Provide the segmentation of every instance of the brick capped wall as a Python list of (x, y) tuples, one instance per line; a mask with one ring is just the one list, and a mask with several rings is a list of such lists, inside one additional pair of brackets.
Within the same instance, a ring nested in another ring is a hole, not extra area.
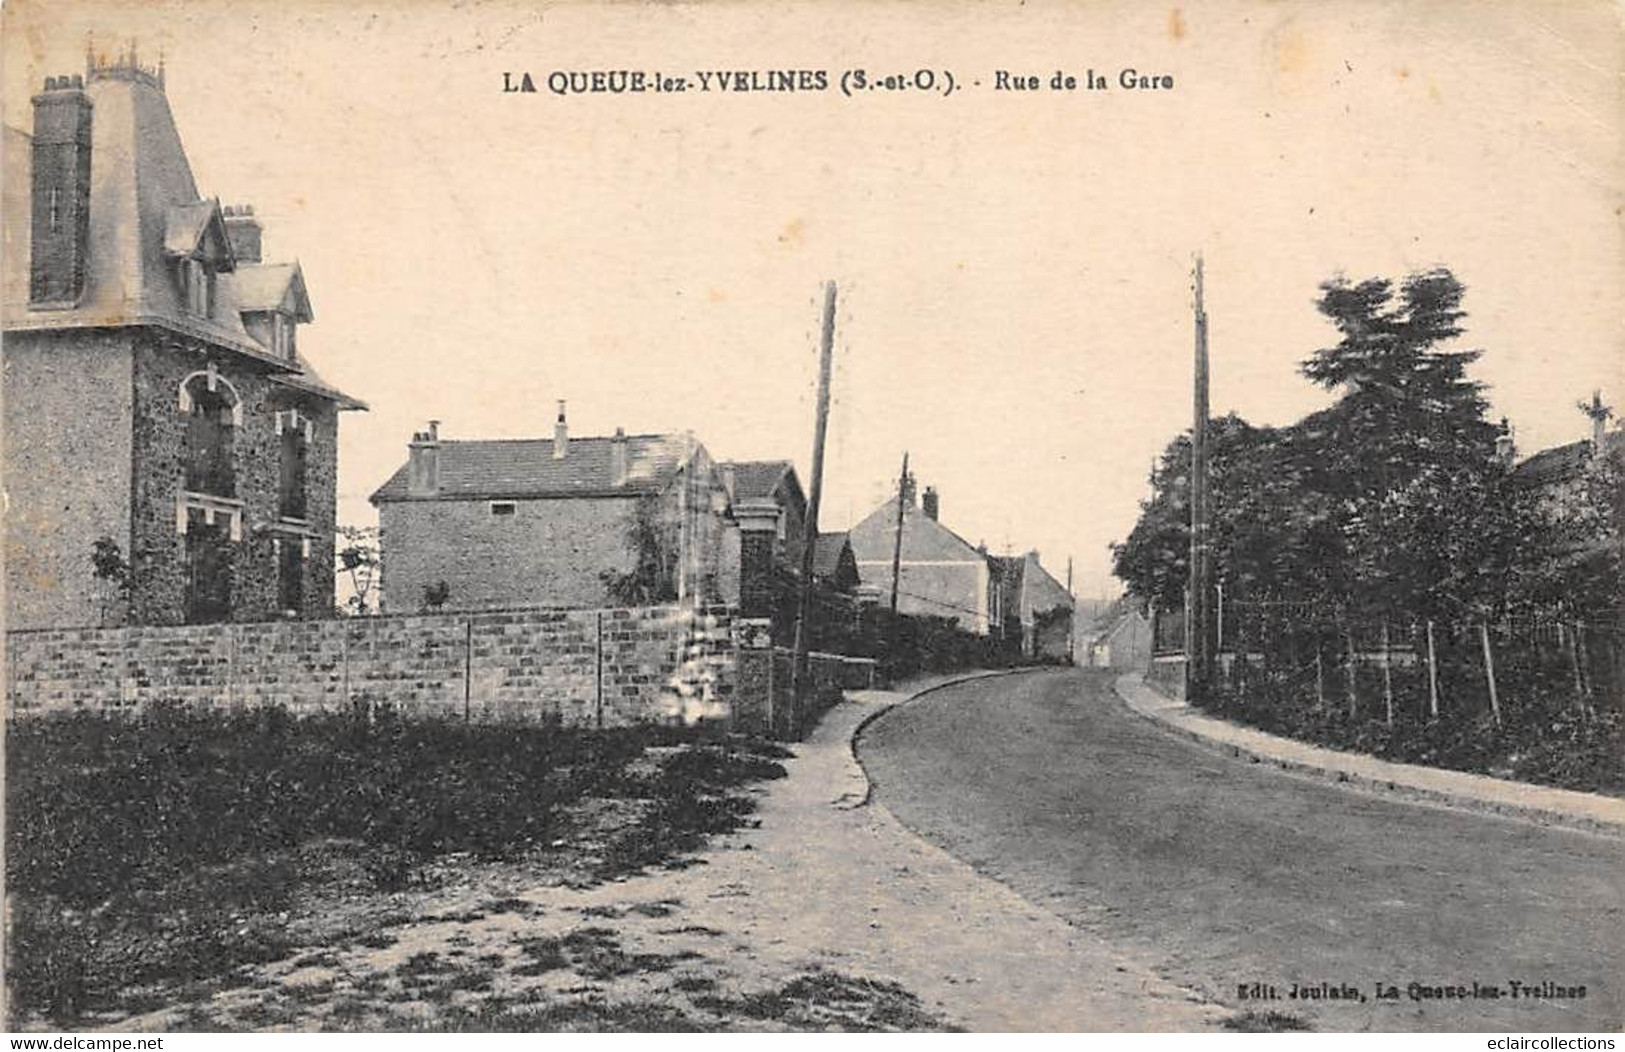
[(734, 688), (728, 613), (667, 606), (632, 610), (526, 610), (213, 625), (17, 631), (7, 634), (9, 714), (28, 715), (84, 709), (133, 710), (157, 699), (216, 706), (283, 705), (295, 711), (388, 705), (408, 715), (469, 715), (476, 719), (558, 720), (572, 726), (729, 719)]

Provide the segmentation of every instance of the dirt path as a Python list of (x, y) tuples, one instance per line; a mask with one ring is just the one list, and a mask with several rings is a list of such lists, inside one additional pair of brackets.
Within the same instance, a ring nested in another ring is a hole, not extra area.
[(903, 696), (868, 691), (833, 710), (787, 765), (791, 777), (769, 784), (761, 802), (758, 827), (714, 841), (696, 865), (642, 875), (586, 889), (526, 884), (522, 869), (489, 867), (438, 891), (399, 896), (393, 922), (371, 934), (352, 933), (325, 950), (257, 967), (232, 989), (119, 1024), (156, 1028), (295, 1029), (842, 1028), (1020, 1030), (1195, 1029), (1213, 1025), (1225, 1013), (1141, 968), (908, 831), (881, 804), (862, 804), (868, 786), (848, 744), (861, 720)]

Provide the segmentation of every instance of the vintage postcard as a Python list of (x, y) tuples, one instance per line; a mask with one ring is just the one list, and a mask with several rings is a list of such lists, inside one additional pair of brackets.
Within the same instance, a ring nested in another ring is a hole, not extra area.
[(10, 0), (2, 30), (6, 1028), (34, 1032), (1118, 1031), (1490, 1032), (1508, 1048), (1613, 1048), (1611, 1037), (1540, 1046), (1519, 1035), (1625, 1028), (1625, 434), (1624, 18), (1613, 0), (1263, 0), (705, 3)]

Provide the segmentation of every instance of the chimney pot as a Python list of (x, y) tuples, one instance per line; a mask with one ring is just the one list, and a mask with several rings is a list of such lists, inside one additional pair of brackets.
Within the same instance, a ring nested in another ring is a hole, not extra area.
[(627, 438), (623, 428), (617, 427), (611, 442), (611, 464), (612, 484), (617, 487), (625, 484), (629, 475)]
[(558, 402), (558, 412), (554, 430), (553, 452), (553, 459), (563, 459), (568, 453), (568, 430), (566, 418), (566, 402), (561, 398)]
[(438, 495), (439, 487), (440, 446), (438, 440), (438, 420), (430, 420), (428, 431), (416, 432), (409, 446), (408, 487), (409, 495), (416, 497), (430, 497)]
[(226, 206), (222, 211), (227, 237), (234, 258), (239, 262), (257, 264), (262, 261), (263, 245), (263, 228), (254, 216), (252, 206), (246, 205)]

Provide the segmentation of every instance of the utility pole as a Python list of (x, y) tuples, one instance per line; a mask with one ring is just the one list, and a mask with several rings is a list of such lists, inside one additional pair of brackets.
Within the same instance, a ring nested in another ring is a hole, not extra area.
[(1202, 257), (1197, 254), (1194, 270), (1194, 315), (1195, 329), (1191, 491), (1191, 522), (1187, 614), (1185, 630), (1187, 702), (1206, 703), (1211, 686), (1213, 651), (1210, 581), (1211, 575), (1208, 423), (1209, 419), (1209, 370), (1207, 317), (1205, 313)]
[(837, 289), (835, 281), (829, 281), (825, 288), (815, 429), (810, 487), (804, 531), (799, 601), (792, 664), (793, 694), (799, 705), (805, 686), (815, 563), (815, 546), (817, 536), (829, 402)]
[(899, 629), (898, 605), (899, 601), (900, 561), (905, 509), (909, 484), (908, 451), (904, 451), (897, 492), (897, 514), (894, 535), (890, 600), (890, 617), (888, 629), (887, 656), (889, 675), (896, 676)]
[(894, 548), (892, 564), (892, 575), (890, 599), (890, 610), (893, 621), (893, 635), (895, 639), (895, 622), (898, 611), (900, 559), (909, 471), (908, 466), (908, 452), (904, 451), (901, 472), (899, 479), (897, 498), (898, 509), (894, 534)]
[(1073, 589), (1073, 557), (1069, 554), (1067, 559), (1066, 588), (1072, 607), (1067, 644), (1067, 661), (1070, 666), (1075, 663), (1075, 639), (1077, 627), (1076, 598)]

